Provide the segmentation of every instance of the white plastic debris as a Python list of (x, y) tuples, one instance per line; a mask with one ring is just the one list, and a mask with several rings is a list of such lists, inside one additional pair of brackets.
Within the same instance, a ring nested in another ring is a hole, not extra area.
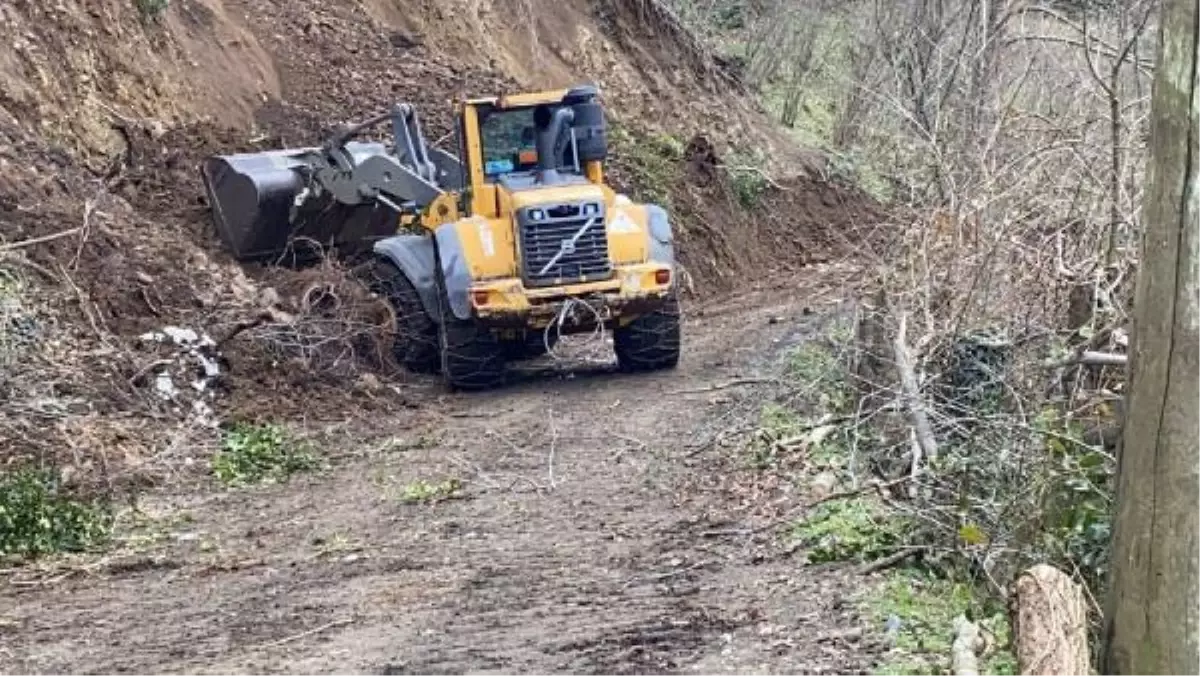
[(155, 388), (157, 394), (162, 398), (169, 401), (174, 399), (178, 393), (178, 389), (176, 388), (172, 379), (169, 373), (163, 372), (156, 375)]
[[(143, 342), (174, 346), (174, 351), (162, 363), (154, 377), (153, 386), (155, 394), (161, 399), (174, 404), (173, 410), (198, 424), (212, 426), (218, 423), (215, 414), (205, 398), (211, 400), (214, 396), (212, 385), (221, 374), (220, 357), (216, 350), (216, 344), (209, 335), (186, 327), (168, 326), (158, 331), (147, 332), (139, 337)], [(187, 383), (182, 390), (178, 384)]]

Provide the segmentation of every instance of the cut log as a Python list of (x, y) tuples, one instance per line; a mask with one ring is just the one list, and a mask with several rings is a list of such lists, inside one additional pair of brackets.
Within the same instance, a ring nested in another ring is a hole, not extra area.
[(1039, 564), (1027, 570), (1018, 577), (1013, 592), (1013, 632), (1018, 666), (1022, 675), (1087, 675), (1092, 673), (1089, 658), (1087, 618), (1087, 607), (1082, 589), (1063, 572), (1049, 565)]
[(953, 622), (955, 636), (951, 649), (951, 661), (952, 671), (955, 676), (978, 676), (979, 672), (978, 661), (978, 656), (986, 644), (978, 626), (968, 620), (962, 615), (958, 615)]

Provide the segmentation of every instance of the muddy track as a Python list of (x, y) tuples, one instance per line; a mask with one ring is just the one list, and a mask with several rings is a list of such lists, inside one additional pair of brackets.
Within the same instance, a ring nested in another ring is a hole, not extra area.
[[(868, 667), (869, 650), (839, 642), (859, 625), (848, 599), (858, 581), (839, 569), (802, 568), (770, 532), (746, 536), (747, 507), (728, 483), (733, 461), (704, 447), (703, 440), (728, 420), (719, 415), (735, 396), (755, 397), (743, 387), (695, 392), (768, 369), (772, 353), (819, 330), (820, 288), (789, 285), (789, 289), (744, 295), (688, 314), (684, 357), (678, 371), (637, 377), (586, 371), (569, 378), (540, 375), (497, 392), (466, 396), (440, 394), (431, 386), (424, 407), (368, 430), (349, 430), (327, 449), (332, 468), (277, 487), (153, 496), (145, 508), (159, 517), (144, 546), (72, 567), (43, 585), (6, 579), (0, 603), (0, 670), (7, 672), (352, 672), (361, 673), (552, 672), (604, 673), (727, 672), (855, 673)], [(416, 478), (436, 482), (451, 478), (463, 485), (454, 498), (428, 504), (408, 504), (398, 497)]]

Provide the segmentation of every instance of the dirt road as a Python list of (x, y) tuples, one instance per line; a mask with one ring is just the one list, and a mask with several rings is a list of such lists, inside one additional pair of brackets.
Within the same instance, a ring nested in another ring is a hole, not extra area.
[[(769, 370), (773, 354), (817, 332), (832, 294), (802, 280), (784, 290), (756, 292), (688, 312), (684, 358), (678, 371), (643, 377), (581, 373), (571, 378), (544, 375), (485, 395), (439, 395), (431, 384), (421, 407), (367, 430), (328, 429), (330, 469), (277, 486), (151, 496), (143, 507), (152, 518), (117, 552), (29, 584), (33, 570), (5, 578), (0, 613), (0, 670), (8, 672), (354, 672), (358, 673), (545, 672), (855, 673), (868, 667), (869, 649), (844, 643), (860, 625), (849, 599), (858, 581), (838, 569), (803, 568), (771, 532), (746, 533), (766, 521), (751, 514), (781, 494), (757, 495), (738, 459), (703, 444), (709, 435), (730, 424), (729, 407), (753, 405), (765, 394), (746, 387), (710, 388)], [(400, 496), (417, 480), (460, 482), (454, 498), (430, 503), (405, 502)]]

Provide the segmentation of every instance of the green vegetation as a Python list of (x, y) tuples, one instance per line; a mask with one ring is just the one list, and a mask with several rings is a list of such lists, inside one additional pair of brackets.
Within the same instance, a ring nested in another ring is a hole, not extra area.
[(26, 287), (21, 277), (6, 268), (0, 267), (0, 365), (5, 367), (17, 363), (21, 356), (32, 343), (34, 331), (36, 330), (36, 320), (24, 302)]
[(294, 473), (316, 469), (319, 465), (317, 458), (303, 445), (290, 438), (280, 426), (267, 424), (237, 423), (224, 432), (220, 449), (212, 459), (212, 470), (218, 481), (233, 486), (264, 482), (285, 480)]
[(170, 0), (134, 0), (134, 4), (143, 18), (148, 20), (155, 21), (161, 19), (169, 7)]
[(86, 501), (71, 496), (64, 491), (59, 473), (53, 471), (24, 468), (0, 476), (0, 556), (33, 557), (63, 551), (80, 551), (105, 543), (110, 536), (112, 524), (111, 512), (108, 504), (101, 500)]
[(821, 412), (836, 415), (852, 412), (854, 393), (850, 386), (849, 379), (840, 355), (844, 348), (849, 342), (849, 336), (842, 331), (835, 330), (829, 336), (827, 341), (809, 341), (788, 352), (785, 361), (785, 377), (794, 382), (808, 395), (809, 404)]
[(435, 483), (419, 479), (405, 485), (400, 501), (407, 503), (418, 503), (435, 502), (457, 497), (462, 487), (461, 481), (456, 478), (451, 478)]
[(762, 167), (766, 166), (766, 158), (761, 149), (756, 148), (751, 150), (740, 150), (732, 152), (729, 157), (725, 160), (726, 170), (729, 175), (732, 188), (740, 204), (747, 209), (754, 208), (768, 188), (769, 182), (767, 175), (763, 172)]
[(1054, 409), (1049, 409), (1036, 420), (1036, 427), (1046, 435), (1047, 465), (1043, 503), (1045, 522), (1043, 526), (1043, 547), (1052, 558), (1068, 561), (1075, 566), (1092, 590), (1103, 590), (1107, 577), (1112, 515), (1113, 478), (1115, 474), (1115, 459), (1101, 450), (1083, 443), (1084, 432), (1078, 422), (1063, 419)]
[(640, 132), (616, 122), (610, 122), (609, 139), (612, 147), (611, 154), (616, 160), (616, 167), (627, 174), (633, 185), (635, 198), (671, 208), (671, 191), (681, 175), (685, 144), (672, 135)]
[(981, 673), (994, 674), (1017, 674), (1015, 659), (1009, 647), (1009, 628), (1003, 607), (996, 603), (979, 601), (978, 596), (970, 586), (945, 579), (929, 573), (911, 570), (900, 570), (890, 574), (883, 584), (867, 593), (862, 600), (862, 611), (874, 627), (893, 627), (887, 632), (892, 647), (885, 661), (875, 669), (877, 674), (949, 674), (950, 647), (953, 640), (952, 619), (961, 614), (965, 615), (991, 635), (994, 650), (980, 663)]
[(827, 502), (819, 505), (792, 527), (791, 536), (794, 542), (804, 548), (809, 561), (813, 563), (840, 561), (852, 561), (865, 562), (894, 553), (904, 540), (906, 525), (903, 520), (882, 510), (876, 502), (868, 498), (860, 497)]
[[(892, 185), (885, 177), (889, 169), (884, 152), (867, 152), (855, 128), (860, 122), (862, 93), (854, 88), (862, 75), (856, 72), (856, 59), (863, 60), (861, 40), (848, 13), (803, 7), (787, 8), (759, 7), (753, 10), (738, 0), (724, 1), (701, 6), (688, 0), (673, 0), (671, 4), (692, 30), (705, 37), (706, 41), (727, 60), (741, 65), (742, 73), (764, 108), (803, 146), (827, 153), (832, 176), (855, 185), (882, 202), (892, 199)], [(743, 205), (752, 206), (755, 200), (746, 200), (753, 192), (736, 188)], [(730, 171), (736, 183), (749, 177), (743, 172)]]

